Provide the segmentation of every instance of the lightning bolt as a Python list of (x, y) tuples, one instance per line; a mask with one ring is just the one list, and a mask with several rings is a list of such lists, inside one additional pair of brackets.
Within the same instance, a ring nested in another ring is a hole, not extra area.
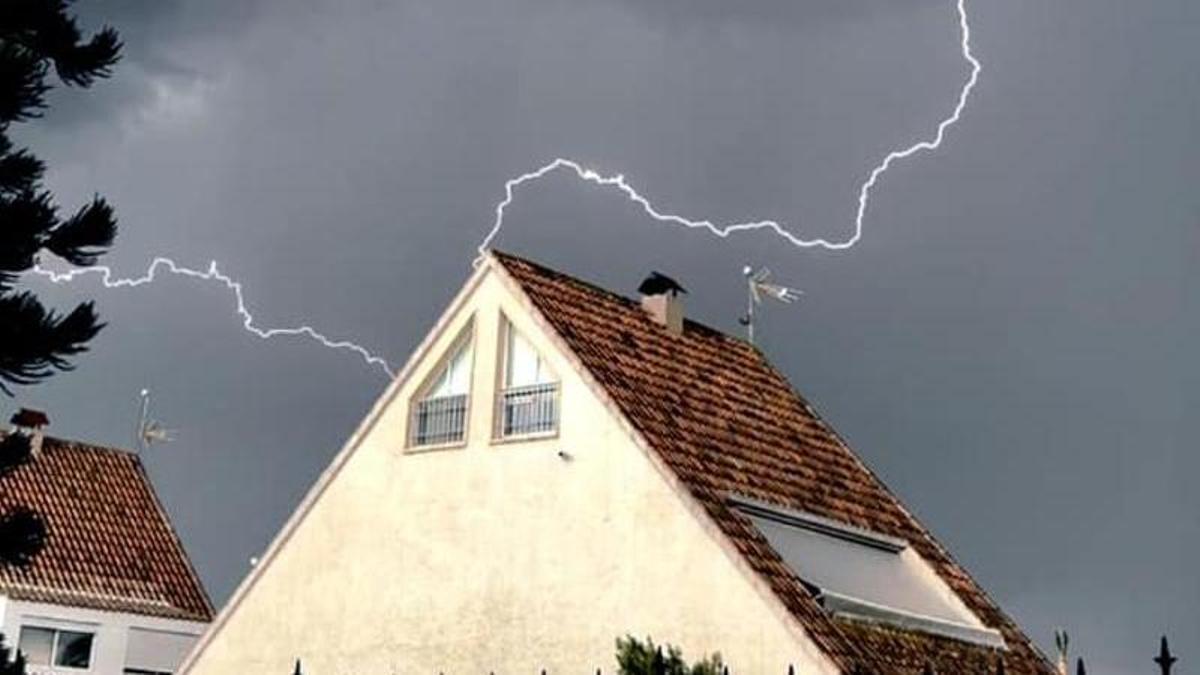
[(863, 236), (863, 226), (871, 195), (879, 180), (895, 162), (909, 158), (921, 152), (934, 151), (942, 145), (948, 129), (959, 121), (982, 70), (982, 64), (972, 53), (970, 25), (965, 0), (957, 0), (961, 54), (970, 66), (970, 74), (960, 92), (951, 114), (940, 122), (933, 137), (889, 153), (871, 170), (866, 181), (860, 186), (853, 230), (849, 237), (839, 241), (820, 237), (806, 238), (793, 233), (776, 220), (756, 220), (719, 225), (709, 220), (697, 220), (674, 214), (661, 212), (620, 174), (605, 176), (572, 159), (558, 158), (535, 170), (508, 180), (505, 185), (505, 198), (497, 204), (492, 227), (479, 246), (475, 266), (481, 263), (489, 247), (504, 225), (507, 208), (514, 202), (516, 189), (560, 169), (569, 170), (581, 180), (622, 193), (654, 221), (696, 229), (702, 229), (722, 238), (741, 231), (768, 230), (798, 248), (821, 248), (829, 250), (843, 250), (853, 247)]
[[(950, 127), (958, 122), (978, 81), (983, 66), (971, 50), (971, 31), (965, 0), (956, 0), (959, 21), (961, 54), (970, 66), (970, 73), (959, 94), (951, 114), (938, 123), (934, 137), (888, 153), (870, 172), (860, 187), (852, 232), (846, 239), (834, 240), (821, 237), (807, 238), (794, 233), (776, 220), (756, 220), (720, 224), (704, 219), (697, 220), (659, 210), (620, 174), (603, 175), (574, 160), (560, 157), (534, 170), (505, 181), (504, 197), (495, 207), (495, 217), (491, 227), (477, 249), (476, 267), (482, 262), (490, 245), (503, 228), (508, 207), (513, 203), (518, 188), (558, 170), (567, 170), (584, 182), (615, 190), (640, 207), (645, 214), (655, 221), (695, 229), (705, 230), (718, 237), (725, 238), (737, 232), (765, 230), (779, 236), (795, 247), (841, 250), (852, 248), (863, 236), (863, 226), (871, 195), (879, 180), (896, 162), (940, 148)], [(241, 318), (243, 330), (263, 340), (284, 337), (305, 337), (329, 349), (347, 351), (357, 356), (366, 364), (394, 379), (395, 371), (385, 359), (353, 341), (333, 339), (307, 325), (277, 328), (260, 328), (245, 303), (242, 284), (220, 271), (214, 260), (205, 271), (186, 267), (167, 257), (155, 257), (142, 277), (118, 278), (110, 267), (102, 266), (55, 271), (37, 265), (30, 271), (56, 284), (68, 283), (87, 275), (98, 276), (106, 289), (135, 288), (155, 281), (160, 270), (182, 277), (221, 284), (231, 293), (235, 301), (235, 314)]]
[(101, 266), (55, 271), (36, 265), (29, 271), (56, 284), (70, 283), (79, 277), (87, 275), (98, 276), (105, 289), (134, 288), (154, 282), (160, 270), (183, 277), (219, 283), (229, 290), (235, 301), (235, 312), (242, 320), (242, 326), (244, 330), (263, 340), (280, 337), (307, 337), (330, 349), (349, 351), (359, 356), (367, 365), (380, 369), (390, 377), (396, 376), (393, 369), (385, 359), (374, 354), (364, 347), (351, 341), (332, 339), (308, 325), (266, 329), (258, 327), (246, 304), (241, 283), (219, 271), (217, 261), (212, 261), (206, 271), (184, 267), (167, 257), (156, 257), (142, 276), (129, 278), (116, 277), (109, 266)]

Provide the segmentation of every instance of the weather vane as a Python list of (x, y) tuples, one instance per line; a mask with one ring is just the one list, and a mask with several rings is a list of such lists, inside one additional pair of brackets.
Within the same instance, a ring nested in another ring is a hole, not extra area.
[(762, 302), (763, 295), (789, 305), (797, 300), (803, 292), (789, 287), (767, 282), (771, 274), (770, 270), (764, 267), (757, 270), (748, 265), (743, 268), (743, 274), (747, 280), (748, 288), (747, 313), (738, 321), (747, 328), (747, 338), (750, 343), (754, 344), (755, 307)]
[(173, 440), (173, 432), (162, 426), (160, 422), (153, 420), (150, 416), (150, 391), (144, 388), (140, 392), (140, 413), (135, 435), (135, 440), (140, 454), (156, 443), (165, 443)]

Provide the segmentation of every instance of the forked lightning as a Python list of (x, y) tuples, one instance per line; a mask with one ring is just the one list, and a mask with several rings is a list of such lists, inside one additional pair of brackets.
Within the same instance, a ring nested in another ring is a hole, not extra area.
[[(660, 211), (621, 175), (603, 175), (572, 159), (558, 158), (539, 168), (506, 181), (504, 197), (495, 207), (495, 217), (491, 227), (478, 247), (475, 265), (479, 264), (504, 225), (507, 208), (513, 203), (517, 189), (558, 170), (567, 170), (581, 180), (601, 187), (614, 189), (639, 206), (648, 217), (662, 223), (707, 231), (721, 239), (742, 231), (765, 230), (780, 237), (795, 247), (841, 250), (852, 248), (863, 237), (863, 225), (872, 192), (881, 177), (898, 161), (941, 147), (949, 127), (958, 122), (982, 71), (982, 65), (972, 52), (970, 24), (965, 0), (956, 0), (959, 21), (961, 54), (970, 66), (970, 75), (960, 91), (952, 113), (939, 123), (932, 138), (889, 153), (871, 171), (859, 190), (858, 203), (852, 230), (845, 239), (808, 238), (794, 233), (775, 220), (754, 220), (721, 224), (703, 219), (698, 220)], [(156, 257), (141, 277), (118, 278), (110, 267), (102, 266), (56, 271), (38, 266), (31, 271), (57, 284), (66, 283), (87, 275), (97, 276), (106, 289), (131, 288), (154, 282), (159, 271), (190, 278), (222, 284), (233, 294), (235, 310), (247, 332), (261, 339), (291, 336), (305, 337), (331, 349), (351, 352), (390, 377), (394, 377), (394, 371), (386, 360), (355, 342), (330, 338), (308, 325), (278, 328), (260, 328), (246, 305), (241, 284), (220, 271), (214, 260), (206, 270), (187, 268), (169, 258)]]

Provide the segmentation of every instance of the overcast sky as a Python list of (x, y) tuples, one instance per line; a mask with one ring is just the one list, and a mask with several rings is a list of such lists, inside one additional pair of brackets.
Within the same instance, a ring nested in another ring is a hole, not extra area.
[[(878, 183), (860, 245), (843, 252), (795, 249), (764, 233), (722, 239), (653, 222), (617, 195), (555, 174), (520, 191), (497, 244), (630, 295), (649, 268), (668, 271), (690, 289), (689, 314), (733, 333), (743, 302), (742, 265), (765, 265), (807, 294), (793, 308), (767, 307), (760, 332), (765, 351), (1012, 615), (1044, 646), (1062, 624), (1096, 673), (1150, 672), (1158, 634), (1168, 632), (1194, 670), (1200, 662), (1200, 500), (1194, 423), (1199, 397), (1200, 194), (1194, 160), (1200, 148), (1200, 4), (1193, 0), (970, 0), (975, 49), (985, 68), (972, 100), (940, 151), (897, 166)], [(718, 220), (775, 217), (805, 236), (848, 237), (860, 183), (885, 152), (929, 136), (966, 79), (953, 0), (524, 0), (477, 2), (84, 0), (76, 6), (90, 22), (109, 21), (124, 33), (126, 57), (113, 78), (86, 92), (57, 95), (49, 115), (19, 132), (51, 165), (50, 182), (66, 209), (99, 192), (116, 204), (121, 223), (118, 245), (106, 261), (132, 276), (160, 253), (201, 268), (213, 259), (243, 284), (261, 326), (308, 324), (402, 362), (464, 279), (507, 179), (562, 155), (628, 178), (665, 210)], [(216, 603), (224, 600), (386, 383), (358, 359), (296, 338), (264, 342), (242, 331), (224, 288), (168, 278), (138, 290), (103, 291), (92, 281), (61, 288), (30, 282), (58, 304), (94, 297), (109, 325), (73, 373), (18, 392), (17, 403), (45, 408), (56, 434), (129, 447), (140, 388), (153, 389), (156, 413), (179, 437), (144, 459)]]

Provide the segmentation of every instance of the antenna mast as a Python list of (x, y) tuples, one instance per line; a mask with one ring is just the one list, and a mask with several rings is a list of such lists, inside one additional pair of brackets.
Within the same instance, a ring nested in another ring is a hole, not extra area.
[(156, 443), (164, 443), (173, 440), (172, 432), (164, 427), (158, 422), (150, 418), (150, 391), (144, 388), (139, 392), (140, 404), (140, 412), (135, 434), (135, 441), (139, 454), (143, 453), (152, 445)]
[(738, 321), (747, 328), (747, 340), (753, 345), (755, 341), (755, 306), (761, 304), (763, 294), (785, 304), (790, 304), (799, 298), (803, 292), (784, 286), (767, 282), (771, 274), (770, 270), (764, 267), (757, 270), (748, 265), (743, 268), (743, 274), (747, 281), (748, 293), (746, 314)]

